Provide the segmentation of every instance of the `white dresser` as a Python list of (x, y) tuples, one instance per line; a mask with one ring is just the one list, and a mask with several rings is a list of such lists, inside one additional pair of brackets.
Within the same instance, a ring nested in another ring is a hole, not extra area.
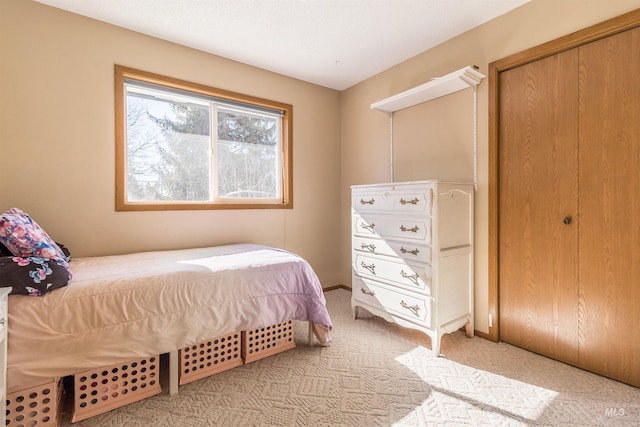
[(8, 304), (8, 296), (12, 289), (11, 287), (2, 287), (0, 290), (0, 370), (0, 393), (1, 405), (0, 409), (4, 420), (6, 416), (6, 398), (7, 394), (6, 381), (7, 357), (7, 346), (8, 310), (7, 311)]
[(449, 182), (430, 180), (422, 181), (352, 186), (352, 308), (355, 319), (360, 307), (391, 322), (422, 331), (430, 337), (434, 355), (440, 355), (440, 343), (443, 334), (453, 332), (465, 326), (467, 336), (473, 336), (474, 328), (473, 270), (474, 202), (473, 183)]

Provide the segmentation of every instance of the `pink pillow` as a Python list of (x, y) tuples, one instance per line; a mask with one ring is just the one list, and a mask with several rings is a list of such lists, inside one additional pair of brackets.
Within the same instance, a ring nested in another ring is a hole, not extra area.
[(0, 240), (13, 255), (20, 257), (33, 257), (44, 258), (57, 261), (62, 262), (69, 273), (69, 278), (71, 278), (71, 271), (65, 255), (58, 245), (49, 236), (28, 214), (17, 208), (12, 208), (0, 215)]

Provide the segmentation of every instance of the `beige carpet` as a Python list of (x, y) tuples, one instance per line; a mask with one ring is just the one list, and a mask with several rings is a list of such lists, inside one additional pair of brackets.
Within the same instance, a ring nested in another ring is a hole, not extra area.
[[(77, 426), (195, 426), (395, 426), (480, 425), (640, 426), (640, 390), (566, 365), (503, 343), (498, 344), (479, 338), (468, 339), (460, 332), (443, 337), (441, 358), (432, 356), (428, 337), (364, 314), (359, 320), (352, 320), (349, 291), (335, 290), (325, 293), (334, 325), (334, 342), (331, 348), (309, 347), (306, 341), (307, 323), (296, 322), (295, 333), (297, 348), (181, 387), (178, 395), (169, 396), (165, 371), (162, 375), (164, 393), (72, 425)], [(63, 417), (63, 426), (71, 425), (68, 410)]]

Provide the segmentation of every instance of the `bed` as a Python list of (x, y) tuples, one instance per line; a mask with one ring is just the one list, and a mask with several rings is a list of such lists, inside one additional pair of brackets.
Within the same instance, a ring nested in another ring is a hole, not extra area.
[(9, 326), (7, 376), (7, 387), (37, 383), (120, 362), (129, 359), (164, 353), (176, 354), (177, 349), (233, 331), (242, 331), (274, 324), (290, 319), (306, 321), (321, 345), (328, 346), (331, 341), (331, 322), (319, 280), (310, 265), (298, 255), (283, 250), (255, 244), (235, 244), (226, 246), (71, 259), (70, 265), (74, 276), (68, 285), (37, 297), (13, 294), (9, 298)]

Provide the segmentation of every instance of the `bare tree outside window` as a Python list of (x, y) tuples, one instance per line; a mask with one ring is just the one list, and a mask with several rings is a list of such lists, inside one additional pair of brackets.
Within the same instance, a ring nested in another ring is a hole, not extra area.
[(274, 118), (256, 117), (227, 110), (220, 110), (218, 116), (218, 172), (219, 182), (218, 191), (220, 197), (265, 197), (270, 198), (277, 197), (277, 176), (278, 170), (277, 147), (278, 123)]

